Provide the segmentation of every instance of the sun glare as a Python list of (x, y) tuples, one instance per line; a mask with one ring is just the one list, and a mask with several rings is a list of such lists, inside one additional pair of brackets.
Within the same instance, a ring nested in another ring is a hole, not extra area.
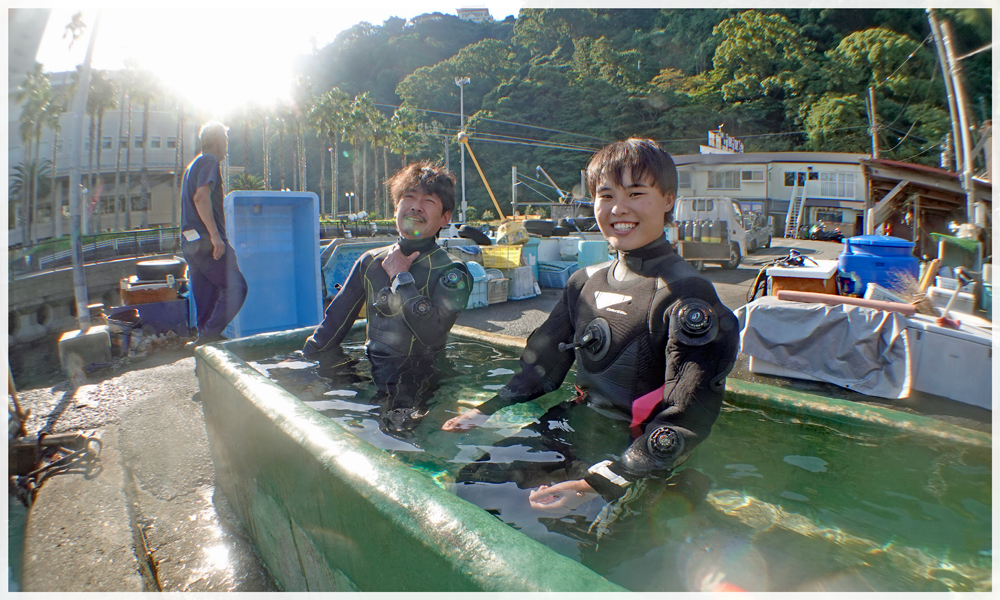
[[(456, 6), (488, 4), (498, 20), (517, 12), (518, 0), (495, 0), (488, 2), (454, 2), (450, 0), (431, 0), (418, 7), (404, 0), (376, 0), (366, 3), (351, 3), (333, 8), (326, 5), (298, 6), (299, 0), (289, 0), (291, 4), (271, 9), (259, 9), (236, 5), (229, 8), (134, 8), (104, 8), (92, 63), (95, 69), (122, 70), (127, 59), (132, 59), (142, 68), (152, 71), (165, 86), (188, 101), (193, 108), (212, 118), (223, 118), (234, 110), (251, 103), (267, 106), (291, 96), (296, 57), (313, 52), (331, 42), (339, 32), (365, 20), (377, 25), (391, 16), (409, 18), (423, 12), (439, 11), (453, 14)], [(62, 34), (76, 9), (54, 8), (52, 12), (37, 58), (49, 71), (68, 71), (83, 62), (90, 30), (70, 49)], [(83, 10), (83, 21), (92, 26), (96, 10)]]

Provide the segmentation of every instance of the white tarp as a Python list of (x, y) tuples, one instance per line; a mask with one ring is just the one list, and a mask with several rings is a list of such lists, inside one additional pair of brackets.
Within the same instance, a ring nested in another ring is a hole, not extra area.
[(736, 314), (740, 322), (741, 351), (748, 355), (866, 395), (893, 399), (907, 397), (910, 392), (910, 355), (906, 333), (907, 317), (902, 314), (849, 305), (831, 305), (783, 301), (771, 296), (766, 296), (737, 309)]

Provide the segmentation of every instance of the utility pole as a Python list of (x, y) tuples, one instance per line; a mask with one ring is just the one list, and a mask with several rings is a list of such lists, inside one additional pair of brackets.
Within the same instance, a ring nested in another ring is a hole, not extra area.
[(82, 208), (83, 197), (81, 193), (82, 189), (81, 156), (84, 136), (85, 114), (89, 92), (92, 56), (102, 13), (98, 10), (90, 37), (73, 104), (73, 139), (70, 163), (70, 175), (69, 182), (71, 217), (71, 252), (76, 308), (79, 328), (83, 333), (91, 327), (88, 293), (85, 275), (81, 240)]
[(876, 106), (874, 87), (869, 87), (868, 92), (869, 124), (870, 122), (869, 132), (871, 136), (872, 150), (872, 159), (879, 159), (879, 154), (878, 131), (879, 131)]
[(932, 9), (927, 9), (928, 18), (942, 71), (952, 127), (952, 137), (956, 173), (963, 163), (963, 159), (959, 142), (960, 138), (960, 129), (957, 117), (958, 112), (955, 101), (955, 96), (946, 53), (943, 40), (943, 34), (935, 14)]
[[(465, 218), (465, 214), (467, 207), (465, 189), (465, 176), (464, 145), (460, 146), (461, 154), (461, 209), (459, 222), (464, 222)], [(469, 77), (455, 77), (455, 83), (460, 89), (460, 132), (464, 132), (464, 86), (470, 82)]]
[(957, 108), (961, 139), (956, 141), (956, 147), (960, 141), (963, 157), (962, 178), (963, 186), (967, 195), (966, 220), (970, 223), (974, 222), (981, 227), (985, 225), (985, 211), (980, 215), (976, 207), (974, 183), (972, 179), (974, 157), (972, 153), (972, 146), (970, 126), (967, 116), (968, 104), (961, 79), (961, 66), (955, 56), (951, 41), (953, 37), (949, 21), (943, 21), (940, 26), (943, 37), (943, 43), (955, 94), (955, 103)]

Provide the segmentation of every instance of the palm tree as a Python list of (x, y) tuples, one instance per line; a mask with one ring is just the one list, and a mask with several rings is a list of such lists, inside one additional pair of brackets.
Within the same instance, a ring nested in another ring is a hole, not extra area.
[[(375, 109), (370, 113), (371, 121), (371, 139), (373, 155), (374, 177), (374, 195), (376, 206), (379, 204), (379, 196), (380, 180), (378, 174), (378, 148), (385, 148), (391, 134), (389, 128), (389, 121), (379, 110)], [(379, 212), (385, 215), (385, 203)]]
[(131, 186), (130, 182), (131, 166), (131, 150), (133, 145), (132, 134), (132, 114), (133, 94), (136, 84), (138, 66), (134, 61), (126, 60), (123, 75), (122, 87), (126, 91), (127, 109), (126, 153), (125, 191), (124, 195), (125, 213), (125, 230), (132, 230), (131, 213)]
[[(36, 198), (40, 195), (48, 195), (50, 191), (49, 187), (51, 180), (51, 163), (47, 159), (40, 163), (36, 161), (24, 161), (14, 167), (10, 176), (9, 193), (11, 197)], [(24, 242), (29, 241), (26, 236)], [(32, 236), (32, 244), (34, 241), (34, 236)]]
[[(15, 95), (17, 101), (23, 102), (19, 130), (22, 140), (25, 144), (25, 163), (39, 164), (40, 141), (44, 113), (52, 98), (50, 81), (41, 64), (36, 62), (34, 68), (26, 76)], [(37, 202), (38, 186), (33, 184), (22, 188), (21, 206), (24, 210), (24, 243), (36, 241), (33, 226)]]
[(141, 201), (142, 209), (141, 226), (144, 230), (148, 225), (148, 213), (150, 202), (150, 193), (149, 178), (147, 166), (149, 114), (152, 103), (158, 99), (163, 93), (162, 86), (151, 71), (144, 69), (137, 72), (138, 78), (136, 84), (136, 97), (142, 100), (143, 108), (142, 145), (141, 188)]
[(60, 117), (65, 111), (67, 96), (60, 96), (52, 100), (47, 106), (43, 117), (44, 125), (54, 132), (54, 139), (52, 147), (51, 176), (50, 188), (53, 220), (54, 224), (54, 237), (58, 238), (62, 236), (62, 206), (60, 190), (56, 186), (57, 163), (59, 140), (61, 130)]
[(237, 175), (234, 179), (232, 190), (264, 190), (263, 180), (260, 176), (250, 173), (243, 172)]
[[(95, 181), (95, 173), (91, 162), (90, 190), (92, 194), (97, 194), (98, 182), (101, 178), (101, 143), (103, 131), (103, 119), (106, 111), (117, 108), (118, 104), (117, 98), (118, 90), (106, 71), (96, 70), (92, 73), (91, 88), (88, 96), (87, 111), (91, 116), (91, 157), (96, 156), (97, 167)], [(101, 216), (99, 204), (95, 209), (94, 220), (94, 232), (99, 229)], [(94, 135), (94, 121), (96, 117), (96, 143)]]
[(347, 94), (334, 87), (318, 98), (310, 113), (310, 118), (319, 133), (325, 134), (328, 139), (330, 149), (331, 191), (331, 213), (336, 215), (337, 211), (336, 207), (339, 194), (339, 154), (338, 150), (339, 138), (344, 132), (346, 128), (349, 109)]
[[(372, 136), (372, 112), (376, 110), (367, 92), (355, 97), (350, 106), (349, 120), (346, 135), (351, 142), (354, 150), (352, 161), (354, 176), (355, 193), (357, 193), (360, 175), (359, 170), (365, 167), (366, 158), (365, 144)], [(366, 196), (366, 181), (362, 180), (362, 193), (360, 197), (361, 202), (358, 206), (363, 206)], [(362, 164), (358, 165), (358, 154), (361, 154)]]

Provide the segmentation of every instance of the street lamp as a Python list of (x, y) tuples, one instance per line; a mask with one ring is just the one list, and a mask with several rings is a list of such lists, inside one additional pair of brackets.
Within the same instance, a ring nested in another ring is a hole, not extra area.
[[(464, 223), (467, 206), (465, 192), (465, 173), (464, 150), (464, 145), (461, 145), (461, 210), (458, 221)], [(469, 77), (455, 77), (455, 83), (460, 89), (460, 131), (464, 133), (464, 85), (470, 83)]]
[(344, 193), (348, 203), (347, 209), (348, 214), (349, 213), (353, 212), (353, 204), (355, 193), (353, 192)]

